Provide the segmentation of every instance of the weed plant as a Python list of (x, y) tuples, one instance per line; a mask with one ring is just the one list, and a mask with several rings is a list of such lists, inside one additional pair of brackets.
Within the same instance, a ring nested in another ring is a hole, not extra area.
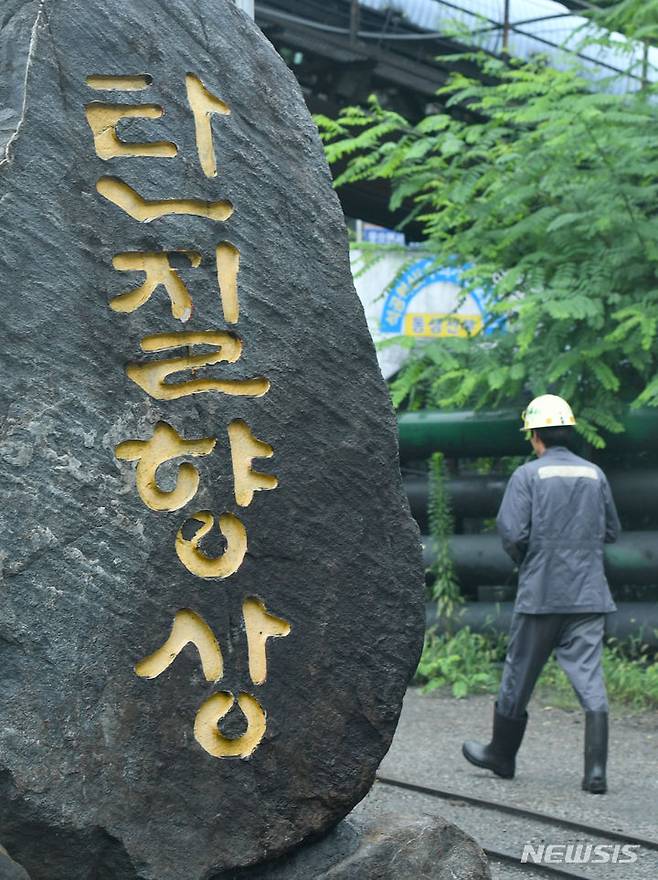
[[(440, 688), (449, 689), (454, 697), (459, 698), (478, 693), (496, 693), (499, 685), (506, 650), (507, 636), (500, 634), (482, 634), (472, 632), (468, 626), (451, 635), (439, 635), (432, 629), (427, 632), (423, 652), (416, 675), (416, 683), (422, 686), (425, 694)], [(603, 666), (610, 703), (639, 709), (658, 709), (658, 662), (641, 640), (636, 638), (623, 643), (613, 640), (608, 640), (603, 653)], [(578, 704), (568, 679), (555, 660), (551, 658), (542, 673), (537, 686), (543, 698), (565, 708), (576, 708)]]

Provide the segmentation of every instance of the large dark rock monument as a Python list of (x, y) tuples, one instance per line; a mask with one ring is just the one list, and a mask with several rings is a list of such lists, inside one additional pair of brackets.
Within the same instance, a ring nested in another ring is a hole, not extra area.
[(335, 824), (365, 795), (392, 738), (406, 685), (418, 658), (423, 629), (422, 578), (418, 536), (400, 486), (394, 421), (350, 274), (344, 226), (317, 135), (292, 74), (257, 28), (227, 0), (6, 0), (0, 13), (0, 364), (0, 840), (34, 880), (197, 880), (277, 856)]

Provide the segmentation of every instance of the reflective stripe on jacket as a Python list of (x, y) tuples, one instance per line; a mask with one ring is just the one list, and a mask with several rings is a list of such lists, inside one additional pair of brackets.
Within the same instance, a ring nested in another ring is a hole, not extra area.
[(604, 571), (604, 544), (616, 541), (621, 530), (619, 519), (605, 474), (595, 465), (577, 456), (564, 447), (552, 447), (541, 457), (516, 469), (509, 482), (497, 517), (497, 525), (505, 550), (519, 566), (519, 582), (515, 611), (534, 614), (553, 613), (606, 613), (616, 610)]

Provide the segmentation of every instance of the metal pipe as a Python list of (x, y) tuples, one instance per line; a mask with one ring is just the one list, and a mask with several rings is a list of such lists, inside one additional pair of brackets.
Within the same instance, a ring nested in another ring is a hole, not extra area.
[[(606, 636), (620, 640), (638, 637), (652, 649), (658, 648), (658, 604), (651, 602), (620, 602), (617, 612), (606, 615)], [(472, 631), (480, 633), (508, 633), (513, 611), (513, 603), (509, 602), (501, 603), (475, 602), (465, 604), (458, 619), (459, 628), (468, 626)], [(426, 622), (428, 627), (436, 625), (439, 631), (443, 631), (443, 624), (437, 620), (435, 603), (427, 603), (426, 608)]]
[[(507, 482), (507, 477), (497, 474), (486, 475), (468, 474), (450, 478), (445, 482), (452, 513), (458, 518), (467, 518), (482, 519), (496, 516)], [(429, 481), (427, 476), (413, 475), (404, 475), (404, 484), (412, 513), (422, 532), (428, 530)]]
[[(450, 547), (451, 555), (461, 587), (468, 589), (483, 585), (503, 585), (516, 583), (516, 568), (503, 549), (498, 534), (481, 534), (479, 535), (455, 535), (450, 538)], [(424, 563), (428, 569), (434, 562), (436, 553), (434, 538), (422, 537)]]
[[(425, 411), (402, 414), (398, 419), (401, 461), (423, 460), (439, 449), (450, 457), (472, 457), (518, 455), (527, 455), (531, 450), (523, 432), (519, 430), (520, 416), (517, 410), (485, 411)], [(656, 451), (658, 435), (658, 408), (628, 411), (623, 421), (625, 429), (623, 434), (606, 435), (606, 452), (615, 453), (619, 452)]]
[(358, 41), (358, 35), (360, 27), (360, 18), (361, 12), (359, 0), (351, 0), (350, 19), (350, 41), (354, 46)]
[(402, 414), (398, 419), (398, 425), (401, 457), (403, 461), (425, 459), (438, 450), (451, 457), (503, 456), (528, 453), (528, 445), (518, 428), (520, 423), (519, 413), (515, 411), (425, 411)]
[[(658, 527), (658, 469), (642, 469), (638, 470), (611, 471), (607, 474), (615, 501), (625, 528), (633, 526)], [(445, 483), (453, 514), (458, 518), (486, 519), (496, 516), (507, 482), (507, 477), (493, 473), (488, 475), (466, 474), (449, 478)], [(422, 531), (428, 531), (429, 480), (427, 476), (414, 474), (404, 476), (404, 483), (412, 513)]]
[[(503, 549), (498, 534), (480, 534), (476, 535), (456, 535), (450, 538), (450, 549), (461, 586), (468, 587), (487, 585), (502, 585), (514, 583), (516, 579), (516, 568)], [(658, 532), (636, 532), (624, 532), (617, 543), (605, 547), (606, 574), (612, 584), (622, 586), (658, 586)], [(428, 568), (433, 564), (435, 556), (434, 538), (422, 537), (424, 563)]]
[(509, 50), (510, 22), (510, 0), (505, 0), (504, 7), (503, 36), (503, 41), (502, 50), (504, 54), (507, 54)]

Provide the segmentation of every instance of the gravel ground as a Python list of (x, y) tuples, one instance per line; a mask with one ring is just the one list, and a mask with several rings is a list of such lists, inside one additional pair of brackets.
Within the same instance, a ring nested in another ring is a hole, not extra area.
[[(534, 699), (529, 709), (530, 718), (524, 742), (517, 761), (517, 777), (513, 780), (503, 780), (468, 764), (461, 755), (461, 742), (467, 738), (489, 740), (493, 700), (487, 696), (458, 701), (439, 694), (425, 696), (413, 689), (408, 692), (397, 734), (379, 772), (383, 775), (502, 802), (658, 840), (658, 711), (640, 714), (613, 710), (610, 727), (609, 792), (604, 796), (592, 796), (581, 791), (584, 720), (582, 713), (549, 706), (541, 696)], [(565, 829), (548, 830), (545, 825), (469, 806), (463, 802), (442, 800), (377, 784), (357, 810), (366, 812), (395, 811), (413, 814), (436, 813), (459, 825), (486, 847), (520, 854), (524, 842), (565, 843), (584, 839)], [(635, 864), (603, 864), (565, 867), (584, 872), (582, 876), (623, 880), (654, 880), (658, 875), (658, 851), (641, 851)], [(535, 873), (492, 861), (492, 876), (498, 880), (539, 876)], [(604, 838), (592, 838), (593, 843), (606, 842)]]

